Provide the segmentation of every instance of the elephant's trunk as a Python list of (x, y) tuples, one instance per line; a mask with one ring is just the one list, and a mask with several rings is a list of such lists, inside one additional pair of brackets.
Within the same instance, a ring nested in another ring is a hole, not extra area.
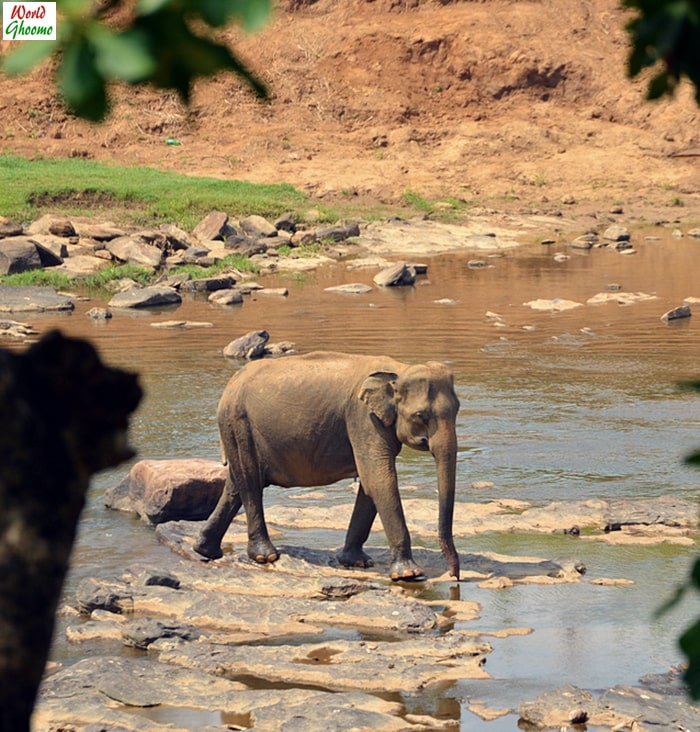
[(454, 544), (452, 531), (455, 493), (457, 441), (454, 426), (448, 425), (437, 432), (430, 441), (430, 450), (435, 460), (438, 483), (439, 512), (438, 517), (438, 533), (441, 550), (448, 563), (450, 574), (459, 580), (460, 574), (459, 557)]

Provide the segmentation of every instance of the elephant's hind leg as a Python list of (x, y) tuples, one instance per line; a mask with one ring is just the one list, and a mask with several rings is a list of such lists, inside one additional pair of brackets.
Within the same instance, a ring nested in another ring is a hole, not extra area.
[(207, 559), (217, 559), (223, 555), (221, 544), (223, 537), (232, 521), (236, 516), (242, 505), (241, 497), (234, 484), (229, 470), (221, 496), (216, 506), (207, 521), (194, 545), (194, 550)]

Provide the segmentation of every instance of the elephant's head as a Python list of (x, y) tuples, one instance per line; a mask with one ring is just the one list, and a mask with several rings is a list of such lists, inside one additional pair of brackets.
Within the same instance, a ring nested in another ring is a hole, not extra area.
[(430, 451), (435, 460), (438, 483), (439, 507), (438, 532), (442, 552), (448, 562), (452, 575), (459, 579), (459, 559), (453, 541), (452, 530), (455, 490), (457, 441), (456, 436), (456, 418), (459, 408), (459, 401), (455, 393), (452, 372), (443, 364), (435, 362), (410, 366), (400, 374), (383, 372), (375, 372), (364, 381), (360, 395), (375, 416), (387, 427), (392, 427), (401, 443), (417, 450)]

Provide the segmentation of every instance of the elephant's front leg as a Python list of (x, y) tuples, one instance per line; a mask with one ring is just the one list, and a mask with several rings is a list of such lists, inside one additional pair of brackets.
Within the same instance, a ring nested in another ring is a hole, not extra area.
[(362, 485), (360, 483), (343, 550), (336, 555), (339, 562), (345, 566), (367, 568), (373, 566), (373, 561), (363, 550), (363, 546), (369, 536), (377, 511), (374, 501), (366, 494)]
[[(376, 456), (372, 464), (364, 466), (358, 465), (361, 484), (380, 516), (391, 552), (390, 578), (395, 581), (421, 581), (427, 579), (424, 571), (414, 560), (412, 556), (410, 537), (407, 527), (400, 498), (394, 460), (385, 456)], [(357, 533), (358, 539), (365, 527), (358, 516)], [(352, 522), (347, 535), (355, 534)], [(358, 502), (356, 502), (353, 520), (358, 510)]]

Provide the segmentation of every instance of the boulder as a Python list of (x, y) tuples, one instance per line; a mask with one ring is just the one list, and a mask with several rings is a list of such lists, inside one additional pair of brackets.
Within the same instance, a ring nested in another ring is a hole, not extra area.
[(71, 237), (76, 236), (76, 231), (72, 223), (68, 218), (62, 217), (54, 217), (49, 224), (48, 229), (50, 234), (61, 237)]
[(229, 306), (227, 305), (239, 304), (243, 302), (243, 294), (239, 289), (233, 288), (224, 289), (218, 290), (209, 295), (208, 301), (218, 305)]
[(0, 312), (25, 312), (66, 311), (73, 310), (75, 306), (73, 301), (67, 296), (58, 294), (53, 288), (36, 286), (8, 286), (0, 285)]
[(157, 268), (161, 265), (164, 252), (156, 246), (148, 244), (137, 238), (130, 236), (121, 236), (111, 240), (106, 244), (106, 248), (114, 259), (123, 262), (146, 267)]
[(613, 224), (606, 229), (602, 236), (602, 238), (608, 241), (618, 242), (629, 241), (631, 237), (628, 228), (618, 224)]
[(38, 334), (38, 332), (28, 323), (5, 319), (0, 319), (0, 337), (24, 338)]
[(268, 245), (263, 241), (250, 236), (244, 236), (235, 234), (227, 237), (225, 241), (225, 246), (227, 250), (231, 250), (235, 253), (250, 257), (256, 254), (262, 254), (267, 251)]
[(211, 292), (229, 289), (235, 285), (236, 281), (234, 277), (230, 275), (220, 275), (218, 276), (189, 280), (181, 284), (180, 289), (185, 291), (198, 292)]
[(409, 286), (414, 284), (415, 280), (415, 273), (408, 267), (406, 263), (399, 263), (381, 270), (372, 280), (380, 287), (397, 286)]
[(318, 228), (315, 233), (317, 241), (331, 240), (335, 242), (343, 241), (349, 238), (359, 236), (360, 232), (359, 225), (355, 222), (347, 224), (338, 224), (333, 226)]
[(71, 256), (63, 260), (62, 264), (58, 265), (54, 270), (66, 273), (73, 277), (87, 277), (111, 265), (111, 258), (107, 259), (102, 257), (84, 254), (84, 255)]
[(277, 228), (264, 217), (257, 215), (251, 215), (244, 218), (240, 219), (239, 224), (242, 231), (249, 236), (255, 238), (276, 237), (278, 234)]
[(0, 238), (0, 274), (13, 274), (41, 268), (42, 264), (40, 256), (35, 243), (30, 237), (21, 236)]
[(293, 235), (297, 230), (296, 221), (296, 215), (292, 212), (287, 212), (274, 221), (274, 225), (277, 230), (286, 232)]
[(3, 216), (0, 216), (0, 238), (19, 236), (23, 234), (23, 227), (15, 222)]
[(268, 332), (264, 330), (250, 332), (245, 335), (230, 342), (223, 350), (224, 356), (232, 358), (237, 358), (251, 360), (263, 357), (265, 352), (265, 347), (270, 337)]
[(160, 228), (165, 235), (169, 243), (171, 249), (175, 251), (180, 250), (184, 250), (192, 246), (197, 245), (197, 241), (192, 235), (173, 224), (163, 224)]
[(687, 318), (692, 316), (690, 305), (684, 304), (664, 313), (661, 317), (661, 321), (667, 321)]
[(594, 245), (598, 243), (598, 238), (596, 234), (586, 234), (576, 238), (571, 242), (569, 246), (575, 249), (590, 250)]
[(226, 213), (218, 211), (212, 211), (201, 221), (196, 225), (192, 232), (193, 236), (200, 241), (215, 240), (224, 239), (228, 236), (236, 233), (234, 228), (229, 223), (229, 218)]
[(147, 522), (154, 524), (177, 520), (202, 520), (207, 518), (215, 506), (223, 489), (227, 469), (219, 463), (201, 459), (175, 460), (143, 460), (136, 463), (125, 478), (115, 487), (105, 492), (105, 505), (113, 509), (136, 513)]
[(182, 298), (177, 291), (169, 287), (157, 286), (141, 288), (134, 287), (125, 291), (117, 293), (108, 303), (110, 307), (117, 308), (146, 308), (164, 306), (178, 304), (182, 303)]
[(73, 224), (78, 234), (82, 238), (89, 238), (104, 242), (123, 236), (127, 233), (124, 229), (117, 227), (113, 224), (108, 222), (98, 223), (78, 221), (73, 220)]

